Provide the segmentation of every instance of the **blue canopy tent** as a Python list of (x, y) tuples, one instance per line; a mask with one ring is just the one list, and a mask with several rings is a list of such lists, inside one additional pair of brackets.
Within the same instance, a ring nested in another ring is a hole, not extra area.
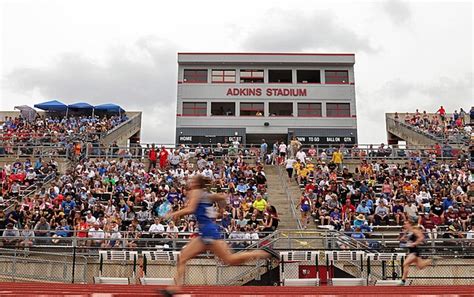
[(56, 100), (51, 100), (53, 101), (42, 102), (44, 103), (35, 104), (34, 107), (42, 110), (49, 111), (66, 111), (67, 113), (68, 108), (69, 107), (65, 104)]
[(73, 109), (82, 109), (91, 110), (95, 107), (87, 103), (83, 102), (80, 102), (76, 103), (68, 105), (68, 108)]
[(77, 111), (89, 111), (93, 114), (91, 115), (94, 116), (94, 106), (91, 105), (87, 103), (83, 102), (80, 102), (76, 103), (68, 105), (68, 107), (70, 110)]
[(116, 112), (120, 114), (124, 113), (126, 111), (118, 105), (109, 103), (108, 104), (104, 104), (98, 105), (95, 106), (95, 110), (109, 112)]

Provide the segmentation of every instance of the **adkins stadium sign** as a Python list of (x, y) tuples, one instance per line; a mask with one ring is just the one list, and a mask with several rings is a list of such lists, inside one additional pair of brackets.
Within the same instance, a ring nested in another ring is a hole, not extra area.
[(228, 88), (226, 95), (229, 96), (253, 96), (260, 97), (258, 96), (276, 97), (280, 96), (285, 97), (307, 97), (307, 89), (303, 88)]

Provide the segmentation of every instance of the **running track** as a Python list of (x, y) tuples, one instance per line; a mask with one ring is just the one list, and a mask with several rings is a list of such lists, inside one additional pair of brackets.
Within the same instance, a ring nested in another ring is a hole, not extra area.
[[(188, 297), (235, 297), (239, 296), (252, 297), (261, 297), (272, 296), (287, 297), (300, 296), (304, 297), (309, 296), (355, 296), (355, 297), (384, 295), (388, 297), (393, 296), (418, 296), (422, 295), (439, 296), (474, 296), (474, 286), (419, 286), (391, 287), (374, 286), (356, 287), (251, 287), (234, 286), (232, 287), (216, 286), (190, 286), (184, 288), (182, 293), (175, 296)], [(158, 292), (161, 287), (157, 286), (123, 285), (91, 285), (48, 283), (0, 283), (0, 296), (68, 296), (80, 297), (84, 296), (97, 297), (124, 297), (161, 296)]]

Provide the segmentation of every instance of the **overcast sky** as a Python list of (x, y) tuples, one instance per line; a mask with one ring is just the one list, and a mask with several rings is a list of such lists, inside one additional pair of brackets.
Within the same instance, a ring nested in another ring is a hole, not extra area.
[(176, 110), (177, 52), (183, 51), (204, 52), (347, 52), (356, 54), (355, 72), (359, 143), (377, 143), (386, 141), (384, 112), (423, 110), (434, 111), (442, 104), (450, 111), (462, 107), (467, 110), (474, 104), (473, 87), (473, 5), (471, 1), (340, 1), (246, 1), (199, 1), (41, 0), (0, 0), (1, 38), (0, 59), (0, 110), (12, 110), (15, 105), (24, 104), (30, 105), (47, 100), (58, 99), (66, 103), (81, 101), (96, 103), (115, 102), (130, 110), (143, 110), (142, 142), (173, 143)]

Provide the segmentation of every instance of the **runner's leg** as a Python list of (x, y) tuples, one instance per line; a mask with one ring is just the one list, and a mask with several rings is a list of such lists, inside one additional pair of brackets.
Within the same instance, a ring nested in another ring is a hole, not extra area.
[(206, 249), (206, 245), (202, 241), (200, 237), (195, 237), (197, 238), (192, 239), (181, 252), (179, 256), (177, 266), (177, 270), (175, 276), (175, 286), (170, 287), (168, 290), (175, 291), (179, 290), (183, 283), (183, 279), (185, 271), (187, 261), (193, 258), (202, 252)]
[(423, 269), (427, 266), (431, 264), (431, 259), (422, 259), (421, 257), (417, 257), (416, 265), (419, 270)]
[(229, 265), (237, 265), (241, 263), (247, 262), (251, 260), (269, 258), (270, 254), (262, 250), (256, 250), (244, 252), (236, 253), (232, 253), (227, 244), (227, 243), (222, 240), (216, 240), (209, 247), (211, 251), (225, 263)]
[(405, 260), (403, 264), (403, 268), (404, 268), (403, 272), (402, 281), (406, 281), (407, 277), (408, 277), (410, 265), (417, 262), (418, 257), (414, 254), (409, 254)]

